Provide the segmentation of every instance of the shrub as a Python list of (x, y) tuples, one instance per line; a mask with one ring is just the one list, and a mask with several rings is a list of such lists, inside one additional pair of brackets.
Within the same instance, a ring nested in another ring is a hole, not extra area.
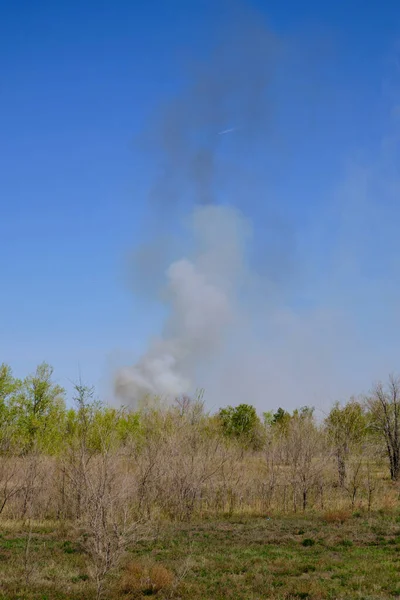
[(157, 594), (160, 591), (166, 591), (171, 588), (174, 582), (174, 574), (161, 564), (148, 564), (131, 561), (125, 567), (120, 583), (120, 589), (122, 593), (127, 594), (138, 592), (147, 595)]
[(333, 510), (329, 511), (324, 514), (323, 519), (328, 523), (339, 523), (341, 524), (348, 520), (351, 516), (351, 515), (350, 511), (343, 509), (336, 509), (338, 510)]

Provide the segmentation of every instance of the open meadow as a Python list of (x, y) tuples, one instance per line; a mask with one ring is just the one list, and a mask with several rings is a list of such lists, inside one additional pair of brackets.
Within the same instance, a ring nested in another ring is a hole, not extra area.
[[(122, 563), (109, 579), (104, 597), (111, 599), (141, 599), (147, 597), (204, 600), (242, 599), (246, 600), (277, 599), (392, 599), (400, 596), (400, 513), (353, 514), (342, 511), (320, 515), (234, 518), (230, 517), (162, 526), (147, 540), (128, 548)], [(1, 528), (0, 549), (0, 599), (5, 600), (21, 599), (34, 600), (90, 600), (96, 598), (96, 587), (90, 573), (90, 562), (74, 531), (54, 523), (33, 523), (30, 539), (21, 523), (3, 522)]]

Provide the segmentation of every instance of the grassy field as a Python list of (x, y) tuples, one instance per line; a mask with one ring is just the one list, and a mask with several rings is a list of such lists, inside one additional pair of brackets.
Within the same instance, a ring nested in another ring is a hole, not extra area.
[[(198, 600), (241, 599), (336, 599), (343, 598), (371, 599), (400, 597), (400, 518), (396, 514), (350, 515), (338, 512), (319, 517), (229, 518), (225, 520), (162, 526), (151, 541), (142, 542), (129, 550), (120, 570), (109, 580), (104, 598), (177, 598)], [(30, 541), (19, 525), (3, 523), (1, 527), (0, 550), (0, 599), (60, 599), (81, 600), (95, 598), (95, 589), (87, 559), (72, 531), (61, 530), (54, 524), (38, 524), (32, 528)]]

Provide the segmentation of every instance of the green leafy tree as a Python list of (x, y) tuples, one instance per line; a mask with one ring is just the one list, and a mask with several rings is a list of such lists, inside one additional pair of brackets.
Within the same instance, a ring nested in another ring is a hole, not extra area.
[(0, 407), (6, 406), (17, 392), (21, 386), (21, 381), (14, 378), (11, 367), (4, 363), (0, 365)]
[(250, 446), (255, 449), (262, 446), (263, 442), (262, 433), (263, 428), (260, 420), (254, 407), (247, 404), (241, 404), (236, 407), (229, 406), (220, 410), (218, 415), (225, 436), (239, 440), (245, 446)]
[(28, 376), (22, 383), (17, 393), (10, 403), (10, 407), (15, 418), (21, 445), (24, 452), (36, 447), (45, 448), (50, 452), (57, 450), (59, 440), (62, 433), (65, 412), (64, 389), (53, 381), (53, 368), (46, 363), (42, 363), (37, 368), (34, 374)]
[(22, 382), (18, 379), (14, 378), (11, 367), (4, 363), (0, 365), (0, 451), (3, 453), (10, 450), (15, 433), (14, 418), (13, 412), (11, 407), (22, 386)]
[(274, 421), (274, 415), (273, 411), (266, 411), (262, 413), (263, 421), (263, 423), (266, 428), (270, 428), (273, 425)]
[(291, 414), (280, 407), (274, 415), (273, 413), (272, 424), (275, 430), (281, 433), (284, 433), (288, 431), (288, 427), (290, 423), (291, 419)]

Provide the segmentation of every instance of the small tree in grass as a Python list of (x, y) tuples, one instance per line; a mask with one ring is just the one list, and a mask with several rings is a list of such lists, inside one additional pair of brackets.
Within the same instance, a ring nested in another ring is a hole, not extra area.
[(363, 408), (360, 403), (353, 399), (342, 408), (338, 403), (333, 407), (325, 421), (328, 435), (336, 456), (338, 472), (338, 478), (340, 486), (344, 488), (346, 480), (347, 462), (352, 451), (358, 448), (365, 437), (367, 432), (365, 415)]

